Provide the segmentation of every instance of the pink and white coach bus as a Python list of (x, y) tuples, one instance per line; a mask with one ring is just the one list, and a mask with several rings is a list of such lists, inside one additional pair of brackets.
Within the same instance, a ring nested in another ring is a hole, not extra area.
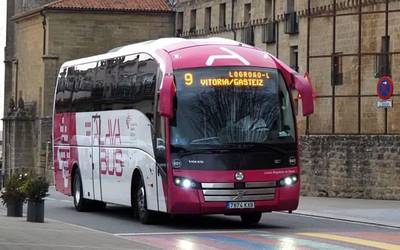
[(78, 211), (86, 211), (94, 207), (103, 207), (108, 203), (132, 206), (141, 222), (149, 224), (155, 212), (163, 212), (171, 214), (215, 214), (240, 215), (243, 223), (258, 223), (263, 212), (294, 210), (298, 207), (300, 185), (299, 176), (298, 142), (291, 90), (296, 89), (301, 94), (303, 115), (307, 115), (313, 112), (312, 88), (308, 80), (271, 55), (256, 48), (231, 40), (216, 38), (189, 40), (178, 38), (166, 38), (121, 47), (104, 54), (64, 63), (60, 70), (55, 94), (53, 132), (55, 179), (57, 191), (74, 197), (74, 205)]

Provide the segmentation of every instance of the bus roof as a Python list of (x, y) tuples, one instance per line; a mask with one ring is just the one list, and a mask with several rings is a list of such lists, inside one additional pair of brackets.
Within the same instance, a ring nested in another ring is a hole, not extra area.
[[(162, 38), (119, 47), (113, 49), (106, 53), (85, 58), (65, 62), (62, 66), (63, 68), (98, 61), (139, 53), (146, 53), (152, 56), (159, 61), (161, 56), (159, 54), (160, 50), (172, 55), (181, 50), (191, 51), (193, 55), (193, 49), (198, 52), (194, 53), (195, 54), (199, 54), (198, 47), (201, 46), (208, 46), (209, 48), (218, 47), (225, 47), (227, 46), (232, 48), (239, 47), (248, 51), (250, 50), (262, 56), (263, 60), (268, 66), (275, 65), (274, 61), (269, 54), (249, 45), (232, 40), (223, 38), (213, 37), (214, 38), (196, 39), (172, 38)], [(211, 55), (207, 52), (207, 50), (202, 50), (200, 53), (203, 57)], [(168, 62), (159, 62), (162, 64)], [(180, 65), (179, 68), (183, 68)]]

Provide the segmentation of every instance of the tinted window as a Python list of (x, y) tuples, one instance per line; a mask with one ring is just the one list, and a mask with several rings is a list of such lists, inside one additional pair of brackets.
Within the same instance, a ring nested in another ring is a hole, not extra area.
[[(113, 110), (132, 109), (136, 109), (146, 114), (151, 120), (153, 111), (158, 65), (153, 58), (145, 54), (115, 58), (87, 64), (79, 65), (74, 68), (69, 68), (67, 74), (64, 72), (60, 74), (58, 82), (58, 88), (56, 98), (56, 106), (58, 110), (62, 108), (76, 112), (83, 112)], [(72, 101), (72, 107), (69, 106)]]
[(92, 92), (94, 85), (94, 80), (96, 76), (96, 69), (97, 63), (90, 63), (76, 66), (74, 73), (71, 77), (71, 81), (73, 81), (74, 85), (72, 97), (72, 112), (88, 112), (93, 111), (94, 107), (94, 102), (92, 96)]
[(153, 117), (152, 112), (153, 114), (155, 92), (156, 86), (156, 82), (158, 67), (157, 63), (152, 58), (147, 55), (143, 54), (140, 58), (140, 63), (139, 61), (137, 79), (135, 90), (137, 94), (135, 100), (135, 109), (137, 109), (148, 116), (151, 121)]
[(105, 80), (104, 94), (101, 100), (95, 107), (99, 110), (111, 110), (132, 109), (136, 109), (151, 116), (153, 108), (153, 103), (155, 92), (155, 86), (158, 67), (157, 63), (150, 56), (143, 54), (125, 57), (114, 61), (108, 61), (105, 73), (103, 73)]
[(69, 110), (70, 106), (70, 99), (65, 99), (64, 96), (64, 90), (66, 86), (66, 82), (67, 80), (66, 78), (67, 74), (67, 70), (65, 67), (60, 73), (57, 82), (57, 87), (55, 99), (55, 112), (58, 113), (66, 112)]

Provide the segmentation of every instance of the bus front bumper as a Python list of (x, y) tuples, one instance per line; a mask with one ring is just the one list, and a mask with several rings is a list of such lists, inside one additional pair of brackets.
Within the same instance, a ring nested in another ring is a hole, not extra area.
[[(286, 187), (275, 187), (273, 193), (268, 196), (266, 200), (253, 200), (247, 197), (244, 200), (240, 193), (239, 198), (234, 198), (239, 196), (235, 194), (233, 199), (229, 199), (222, 201), (216, 201), (206, 197), (202, 189), (184, 189), (177, 187), (174, 191), (174, 195), (170, 200), (169, 213), (174, 214), (233, 214), (231, 215), (253, 212), (291, 211), (296, 210), (299, 202), (299, 193), (300, 187), (298, 182), (295, 185)], [(239, 203), (242, 202), (248, 204), (253, 202), (254, 208), (229, 208), (229, 203), (231, 202)], [(258, 196), (258, 198), (263, 198), (262, 196)]]

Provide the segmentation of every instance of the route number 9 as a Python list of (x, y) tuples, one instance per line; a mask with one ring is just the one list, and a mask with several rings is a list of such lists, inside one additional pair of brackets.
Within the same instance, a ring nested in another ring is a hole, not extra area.
[(192, 73), (186, 73), (184, 76), (185, 83), (187, 86), (191, 86), (193, 83), (193, 77)]

